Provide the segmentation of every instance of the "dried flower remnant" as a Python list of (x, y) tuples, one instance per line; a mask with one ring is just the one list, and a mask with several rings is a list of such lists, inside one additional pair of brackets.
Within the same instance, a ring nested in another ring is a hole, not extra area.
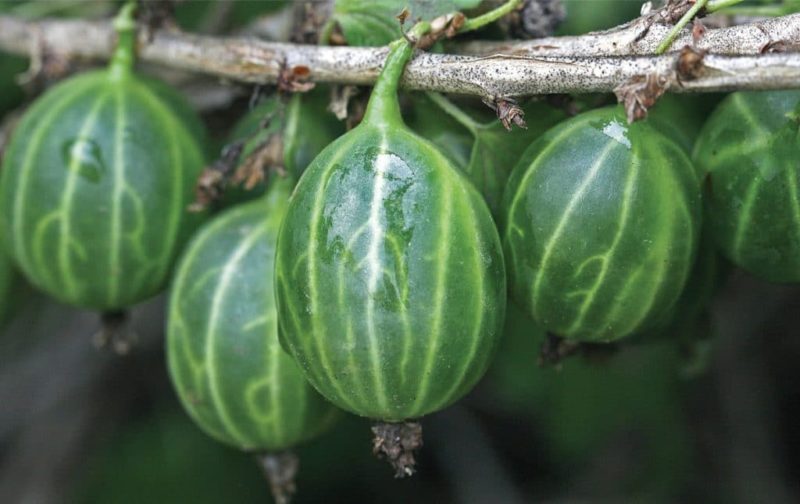
[(395, 470), (395, 478), (401, 478), (413, 475), (415, 471), (415, 452), (423, 447), (422, 427), (419, 422), (408, 421), (400, 423), (378, 423), (372, 427), (373, 437), (373, 452), (377, 457), (386, 459)]
[(510, 131), (512, 128), (512, 124), (524, 129), (528, 129), (524, 119), (524, 112), (517, 102), (510, 98), (495, 98), (493, 99), (483, 99), (484, 103), (495, 111), (498, 118), (506, 129)]

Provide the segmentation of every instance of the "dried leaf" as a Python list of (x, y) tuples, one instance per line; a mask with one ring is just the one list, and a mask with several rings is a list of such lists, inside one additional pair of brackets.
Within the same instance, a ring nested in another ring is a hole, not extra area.
[(695, 49), (687, 45), (681, 51), (678, 57), (676, 67), (677, 75), (679, 80), (692, 80), (697, 78), (703, 73), (705, 66), (703, 61), (707, 51)]
[(431, 22), (431, 29), (417, 41), (411, 41), (418, 49), (425, 50), (430, 48), (439, 40), (444, 37), (448, 38), (452, 38), (456, 36), (466, 20), (464, 14), (460, 12), (450, 13), (438, 17)]
[(452, 38), (456, 36), (459, 31), (463, 26), (466, 20), (466, 16), (460, 12), (456, 12), (453, 16), (444, 31), (445, 37)]
[(408, 8), (404, 8), (396, 17), (401, 24), (404, 24), (410, 15), (410, 10), (409, 12)]
[(626, 111), (628, 122), (631, 123), (646, 117), (648, 111), (664, 93), (669, 88), (669, 81), (666, 77), (654, 74), (650, 74), (645, 76), (635, 76), (625, 83), (617, 87), (614, 91), (619, 102), (623, 104)]
[(260, 182), (265, 180), (268, 169), (274, 169), (280, 173), (284, 173), (283, 166), (283, 137), (279, 134), (274, 134), (269, 136), (267, 140), (258, 145), (247, 157), (241, 164), (231, 178), (231, 184), (235, 186), (241, 185), (247, 190), (251, 190)]

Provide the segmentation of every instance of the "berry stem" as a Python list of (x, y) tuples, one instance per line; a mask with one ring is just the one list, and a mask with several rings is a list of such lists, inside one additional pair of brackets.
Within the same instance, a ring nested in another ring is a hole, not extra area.
[(393, 41), (389, 46), (389, 51), (382, 71), (372, 92), (363, 121), (365, 123), (380, 127), (387, 127), (391, 125), (402, 124), (402, 118), (397, 94), (400, 80), (406, 65), (413, 53), (414, 48), (413, 43), (430, 30), (429, 22), (419, 22), (409, 31), (406, 37)]
[[(389, 51), (383, 69), (373, 90), (364, 116), (363, 123), (383, 127), (394, 124), (403, 124), (397, 94), (400, 80), (406, 65), (412, 56), (415, 42), (421, 37), (430, 31), (430, 22), (420, 21), (402, 38), (394, 41), (389, 46)], [(476, 18), (466, 20), (458, 32), (464, 32), (474, 30), (493, 22), (517, 8), (522, 0), (510, 0), (501, 6)]]
[(136, 7), (135, 1), (129, 0), (120, 10), (114, 21), (113, 25), (118, 37), (116, 48), (112, 56), (109, 69), (113, 79), (118, 79), (123, 78), (131, 73), (135, 59), (136, 39), (136, 25), (134, 14)]
[(697, 0), (693, 6), (689, 9), (673, 27), (659, 46), (656, 51), (656, 54), (662, 54), (668, 50), (681, 31), (697, 14), (701, 10), (705, 7), (709, 0)]
[(521, 4), (523, 0), (509, 0), (504, 4), (484, 14), (471, 19), (467, 19), (459, 30), (459, 33), (462, 33), (479, 29), (486, 25), (494, 22), (518, 8)]

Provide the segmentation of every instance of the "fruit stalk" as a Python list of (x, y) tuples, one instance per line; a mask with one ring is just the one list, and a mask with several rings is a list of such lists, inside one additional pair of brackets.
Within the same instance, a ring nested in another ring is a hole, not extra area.
[(134, 16), (136, 5), (135, 1), (128, 1), (121, 9), (113, 23), (114, 29), (118, 37), (117, 44), (111, 59), (109, 68), (112, 79), (118, 79), (127, 76), (131, 73), (135, 59), (136, 27)]
[(668, 50), (677, 36), (683, 29), (702, 9), (706, 7), (708, 0), (697, 0), (693, 6), (689, 9), (673, 27), (659, 46), (656, 51), (656, 54), (662, 54)]
[(508, 2), (480, 16), (473, 18), (467, 19), (459, 31), (461, 33), (478, 29), (494, 22), (506, 15), (511, 13), (522, 4), (522, 0), (509, 0)]
[(402, 122), (399, 103), (397, 94), (400, 80), (406, 65), (413, 53), (414, 49), (413, 43), (430, 29), (430, 24), (426, 22), (419, 22), (406, 34), (406, 38), (399, 39), (389, 44), (389, 51), (379, 78), (372, 92), (364, 118), (363, 122), (379, 127), (388, 122)]

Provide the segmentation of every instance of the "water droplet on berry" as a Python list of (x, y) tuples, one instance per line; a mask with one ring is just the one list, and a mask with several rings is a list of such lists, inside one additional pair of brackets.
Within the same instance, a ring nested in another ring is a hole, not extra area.
[(79, 137), (65, 142), (62, 146), (61, 152), (64, 165), (68, 170), (73, 171), (88, 181), (95, 183), (99, 182), (106, 170), (103, 160), (102, 151), (98, 143), (91, 139)]

